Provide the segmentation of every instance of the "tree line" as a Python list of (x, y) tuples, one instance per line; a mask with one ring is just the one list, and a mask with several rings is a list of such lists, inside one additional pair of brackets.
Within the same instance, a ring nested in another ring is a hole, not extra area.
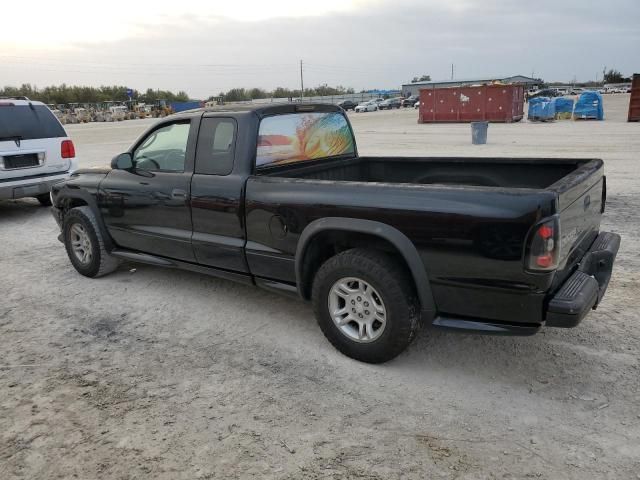
[[(0, 90), (0, 97), (25, 96), (32, 100), (41, 101), (48, 104), (95, 103), (110, 101), (128, 101), (127, 86), (103, 86), (99, 87), (81, 86), (72, 86), (64, 84), (57, 86), (49, 86), (41, 88), (28, 84), (24, 84), (19, 87), (6, 86)], [(151, 104), (157, 100), (176, 101), (189, 101), (189, 95), (183, 91), (176, 93), (169, 91), (148, 89), (144, 92), (133, 89), (132, 98), (137, 101)]]
[(632, 81), (632, 77), (626, 77), (619, 71), (614, 69), (610, 69), (609, 71), (605, 73), (604, 78), (604, 83), (623, 83)]
[[(25, 96), (32, 100), (41, 101), (48, 104), (96, 103), (110, 101), (117, 101), (124, 102), (129, 100), (126, 86), (103, 86), (97, 87), (68, 85), (64, 84), (56, 86), (55, 85), (39, 88), (30, 84), (24, 84), (18, 87), (6, 86), (0, 89), (0, 97)], [(221, 97), (225, 102), (242, 101), (267, 98), (297, 98), (301, 96), (301, 89), (291, 89), (283, 87), (279, 87), (273, 90), (269, 90), (257, 88), (233, 88), (225, 92), (220, 92), (217, 97), (212, 96), (207, 100), (212, 100)], [(152, 103), (157, 100), (176, 101), (189, 101), (189, 96), (185, 91), (174, 92), (166, 90), (158, 90), (148, 89), (144, 92), (133, 89), (132, 99), (139, 102)], [(313, 88), (305, 88), (304, 97), (352, 94), (355, 93), (354, 89), (341, 86), (333, 87), (324, 84)]]
[[(220, 92), (217, 97), (212, 96), (207, 100), (221, 99), (225, 102), (245, 101), (258, 99), (271, 98), (297, 98), (301, 97), (301, 89), (291, 89), (283, 87), (278, 87), (273, 90), (268, 90), (255, 87), (253, 88), (233, 88), (225, 92)], [(313, 88), (304, 88), (304, 97), (327, 96), (335, 96), (355, 93), (354, 89), (341, 86), (333, 87), (324, 84)]]

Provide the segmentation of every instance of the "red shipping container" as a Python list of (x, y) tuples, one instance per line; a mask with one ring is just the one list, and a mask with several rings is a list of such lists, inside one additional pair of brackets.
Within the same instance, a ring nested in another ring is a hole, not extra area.
[(634, 74), (633, 79), (629, 105), (628, 120), (629, 122), (636, 121), (640, 121), (640, 74)]
[(430, 88), (420, 89), (419, 123), (488, 121), (493, 122), (518, 122), (524, 117), (524, 86), (513, 84), (508, 85), (492, 85)]

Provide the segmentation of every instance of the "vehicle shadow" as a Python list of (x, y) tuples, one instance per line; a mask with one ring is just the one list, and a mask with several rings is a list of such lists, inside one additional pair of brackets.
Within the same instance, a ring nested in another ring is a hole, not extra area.
[(430, 326), (423, 327), (413, 344), (400, 356), (385, 366), (396, 374), (406, 375), (424, 383), (432, 381), (446, 384), (449, 374), (459, 375), (468, 379), (468, 384), (499, 384), (525, 388), (531, 393), (537, 391), (553, 396), (562, 391), (578, 391), (606, 390), (606, 384), (617, 381), (609, 373), (617, 361), (610, 358), (617, 354), (608, 349), (593, 344), (600, 334), (597, 324), (601, 321), (599, 312), (591, 312), (583, 324), (574, 329), (543, 329), (533, 336), (497, 336), (462, 333)]
[[(548, 388), (571, 377), (574, 386), (578, 378), (580, 383), (600, 382), (606, 368), (609, 343), (599, 345), (598, 338), (604, 335), (605, 311), (593, 311), (577, 329), (542, 329), (537, 335), (525, 337), (481, 335), (455, 332), (425, 325), (408, 349), (392, 361), (379, 365), (360, 364), (362, 369), (384, 370), (395, 375), (407, 375), (424, 384), (440, 379), (444, 382), (447, 375), (458, 374), (480, 382), (501, 381), (510, 385), (531, 386), (532, 382), (542, 381)], [(195, 273), (127, 263), (121, 267), (121, 271), (107, 278), (129, 283), (146, 282), (152, 278), (156, 284), (177, 285), (191, 307), (192, 315), (185, 315), (186, 326), (197, 316), (196, 312), (212, 299), (211, 292), (215, 291), (220, 295), (214, 300), (233, 310), (240, 298), (242, 303), (236, 308), (243, 313), (240, 329), (253, 332), (268, 324), (270, 333), (268, 341), (275, 343), (269, 348), (297, 349), (303, 344), (309, 355), (337, 367), (349, 362), (351, 371), (358, 363), (336, 351), (324, 337), (316, 322), (309, 304), (265, 290)], [(128, 268), (135, 268), (139, 271), (134, 277), (127, 273)]]
[[(595, 338), (600, 332), (592, 332), (598, 321), (599, 312), (592, 312), (579, 330), (544, 329), (534, 336), (525, 337), (480, 335), (454, 332), (429, 326), (423, 327), (415, 340), (404, 353), (392, 361), (379, 365), (360, 364), (336, 351), (323, 336), (316, 322), (309, 304), (265, 290), (191, 272), (170, 270), (132, 264), (124, 264), (121, 275), (115, 274), (123, 281), (137, 281), (127, 278), (127, 268), (137, 268), (139, 273), (148, 272), (143, 276), (153, 276), (156, 281), (176, 285), (188, 296), (195, 315), (196, 305), (206, 302), (207, 291), (216, 290), (230, 307), (237, 299), (242, 298), (241, 312), (256, 312), (243, 316), (241, 329), (252, 333), (269, 324), (270, 338), (262, 341), (274, 342), (269, 348), (299, 349), (302, 344), (308, 356), (336, 367), (348, 365), (348, 370), (383, 371), (392, 376), (407, 377), (420, 384), (427, 385), (446, 384), (451, 374), (461, 376), (482, 384), (497, 382), (514, 387), (524, 387), (552, 391), (570, 383), (575, 387), (602, 384), (603, 366), (601, 353), (590, 350), (590, 342), (585, 342), (585, 338)], [(185, 328), (189, 328), (190, 319), (185, 316)]]
[(41, 205), (35, 198), (25, 198), (24, 199), (14, 200), (0, 200), (0, 224), (3, 222), (10, 222), (15, 220), (22, 221), (37, 215), (50, 215), (50, 209)]

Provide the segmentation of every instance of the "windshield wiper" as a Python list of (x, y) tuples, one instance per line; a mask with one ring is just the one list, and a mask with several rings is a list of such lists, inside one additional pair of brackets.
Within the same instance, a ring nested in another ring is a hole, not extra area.
[(9, 140), (21, 140), (24, 138), (20, 135), (11, 135), (7, 136), (2, 136), (0, 137), (0, 141)]

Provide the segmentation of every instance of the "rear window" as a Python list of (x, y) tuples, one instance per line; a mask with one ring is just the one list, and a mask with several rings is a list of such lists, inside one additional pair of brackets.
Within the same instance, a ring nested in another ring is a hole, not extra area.
[(341, 113), (333, 112), (311, 112), (279, 115), (264, 118), (260, 124), (256, 162), (256, 166), (270, 166), (323, 158), (354, 154), (355, 150), (353, 136), (346, 119)]
[(65, 131), (52, 112), (46, 106), (40, 105), (34, 105), (31, 107), (27, 105), (4, 105), (0, 104), (0, 141), (4, 138), (18, 137), (23, 140), (46, 138), (66, 137)]

